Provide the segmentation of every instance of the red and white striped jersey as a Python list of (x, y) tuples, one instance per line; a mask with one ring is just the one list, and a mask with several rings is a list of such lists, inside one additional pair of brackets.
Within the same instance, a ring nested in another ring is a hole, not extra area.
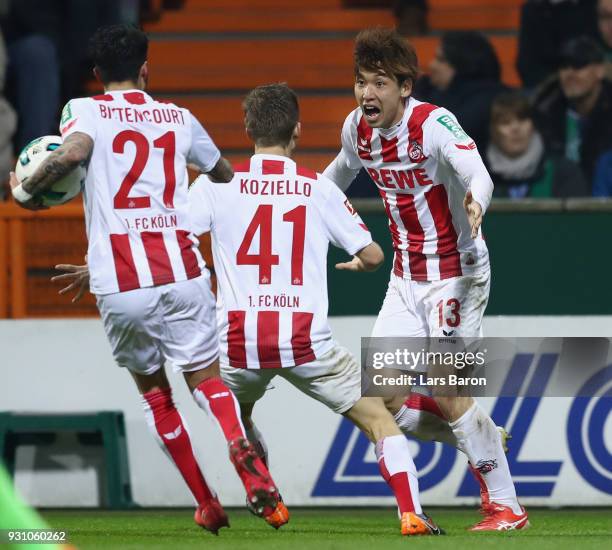
[(221, 355), (221, 363), (240, 368), (270, 368), (291, 367), (311, 362), (331, 349), (333, 342), (327, 316), (328, 307), (327, 284), (327, 251), (330, 242), (352, 255), (373, 242), (370, 233), (339, 188), (322, 175), (296, 165), (291, 159), (281, 156), (256, 154), (244, 165), (234, 166), (235, 176), (229, 184), (213, 184), (205, 177), (199, 177), (190, 189), (191, 218), (197, 235), (211, 230), (215, 271), (218, 279), (217, 308)]
[[(476, 273), (489, 268), (487, 247), (480, 233), (476, 239), (471, 239), (471, 229), (462, 203), (468, 187), (485, 212), (490, 202), (493, 184), (473, 141), (466, 135), (454, 117), (448, 110), (410, 98), (407, 102), (402, 120), (391, 129), (370, 128), (359, 107), (349, 114), (342, 129), (342, 150), (336, 162), (346, 163), (350, 179), (356, 169), (365, 168), (378, 188), (386, 210), (395, 253), (394, 273), (401, 277), (418, 281), (432, 281)], [(334, 180), (342, 179), (332, 163), (324, 173)], [(342, 187), (342, 181), (335, 182)]]
[(188, 189), (187, 162), (194, 162), (205, 172), (210, 171), (220, 158), (220, 152), (203, 128), (187, 109), (156, 101), (140, 90), (110, 91), (96, 97), (72, 99), (64, 108), (59, 128), (64, 139), (74, 132), (81, 132), (90, 136), (94, 142), (84, 189), (85, 216), (88, 241), (88, 260), (92, 293), (102, 295), (181, 281), (199, 276), (204, 266), (198, 247), (198, 240), (193, 236), (188, 209)]

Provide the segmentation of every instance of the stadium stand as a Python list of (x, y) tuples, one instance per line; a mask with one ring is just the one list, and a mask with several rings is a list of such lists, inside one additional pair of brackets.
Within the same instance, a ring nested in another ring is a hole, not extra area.
[[(192, 110), (231, 161), (240, 161), (251, 153), (243, 128), (241, 101), (246, 91), (259, 84), (284, 80), (301, 94), (303, 135), (296, 158), (299, 163), (322, 170), (337, 152), (342, 121), (355, 104), (352, 92), (352, 40), (357, 31), (367, 26), (394, 26), (391, 9), (374, 8), (362, 9), (348, 8), (342, 0), (310, 0), (306, 3), (288, 3), (284, 0), (186, 0), (181, 9), (163, 11), (159, 19), (143, 24), (151, 39), (150, 51), (151, 71), (149, 91), (159, 99), (175, 102)], [(56, 293), (57, 289), (48, 282), (53, 266), (59, 263), (81, 263), (86, 247), (81, 206), (76, 202), (34, 216), (10, 203), (0, 205), (0, 261), (0, 279), (0, 317), (97, 315), (92, 295), (75, 305)], [(438, 46), (440, 32), (477, 27), (489, 36), (500, 59), (504, 84), (519, 85), (519, 78), (515, 69), (519, 0), (430, 0), (428, 18), (431, 35), (413, 38), (422, 68), (426, 69)], [(100, 92), (98, 84), (91, 81), (87, 89), (92, 94)]]

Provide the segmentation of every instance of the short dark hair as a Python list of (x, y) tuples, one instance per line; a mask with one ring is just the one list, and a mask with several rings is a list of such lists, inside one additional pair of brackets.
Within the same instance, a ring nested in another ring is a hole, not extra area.
[(491, 106), (491, 114), (490, 119), (491, 127), (494, 127), (502, 119), (506, 117), (515, 117), (522, 120), (527, 119), (533, 119), (532, 107), (528, 98), (518, 91), (505, 92), (495, 97)]
[(248, 135), (258, 145), (262, 146), (287, 145), (291, 140), (295, 128), (299, 121), (299, 108), (297, 96), (294, 91), (284, 83), (258, 86), (249, 92), (243, 102), (243, 108), (245, 116), (245, 124)]
[(395, 30), (378, 27), (363, 30), (356, 36), (354, 50), (354, 71), (356, 76), (361, 68), (373, 72), (382, 70), (389, 76), (394, 77), (401, 86), (407, 80), (413, 85), (418, 75), (418, 62), (416, 52), (413, 46), (409, 43)]
[(140, 68), (147, 59), (148, 39), (145, 33), (131, 25), (118, 24), (98, 28), (89, 41), (90, 54), (95, 66), (98, 70), (103, 83), (118, 82), (129, 80), (137, 80)]

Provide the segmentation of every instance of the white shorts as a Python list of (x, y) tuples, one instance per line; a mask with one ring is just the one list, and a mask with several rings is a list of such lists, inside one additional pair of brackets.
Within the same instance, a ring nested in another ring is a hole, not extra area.
[(226, 365), (221, 365), (221, 374), (225, 383), (234, 393), (240, 403), (254, 403), (263, 396), (269, 383), (276, 375), (285, 379), (305, 394), (328, 406), (334, 412), (342, 414), (349, 410), (361, 397), (361, 371), (358, 363), (347, 349), (336, 344), (333, 348), (316, 361), (295, 367), (268, 369), (255, 369), (237, 368)]
[(114, 357), (118, 365), (136, 373), (147, 375), (152, 374), (163, 366), (166, 361), (170, 362), (176, 371), (190, 371), (206, 367), (216, 360), (219, 354), (218, 335), (215, 310), (215, 299), (210, 286), (210, 275), (206, 271), (202, 276), (186, 281), (124, 292), (97, 296), (97, 304)]
[(490, 269), (482, 274), (449, 278), (444, 280), (427, 282), (404, 279), (392, 274), (384, 301), (378, 316), (372, 333), (372, 337), (430, 337), (435, 336), (482, 337), (482, 320), (488, 300), (490, 287)]

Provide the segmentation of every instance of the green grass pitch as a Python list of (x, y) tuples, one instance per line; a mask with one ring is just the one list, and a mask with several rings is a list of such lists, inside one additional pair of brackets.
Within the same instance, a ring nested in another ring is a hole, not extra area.
[(399, 533), (399, 523), (393, 509), (297, 509), (292, 510), (291, 522), (278, 531), (243, 510), (227, 510), (232, 528), (222, 529), (218, 538), (196, 526), (192, 519), (193, 510), (139, 510), (120, 512), (91, 510), (45, 511), (43, 515), (53, 528), (69, 531), (69, 541), (80, 550), (98, 549), (143, 550), (171, 549), (184, 550), (199, 548), (240, 550), (264, 549), (269, 550), (338, 550), (343, 549), (392, 550), (409, 546), (418, 548), (448, 547), (454, 550), (488, 548), (532, 548), (541, 550), (612, 548), (612, 509), (571, 509), (553, 510), (535, 509), (530, 512), (531, 528), (521, 532), (487, 534), (466, 532), (466, 528), (479, 519), (475, 510), (444, 508), (433, 508), (428, 511), (447, 532), (445, 537), (402, 537)]

